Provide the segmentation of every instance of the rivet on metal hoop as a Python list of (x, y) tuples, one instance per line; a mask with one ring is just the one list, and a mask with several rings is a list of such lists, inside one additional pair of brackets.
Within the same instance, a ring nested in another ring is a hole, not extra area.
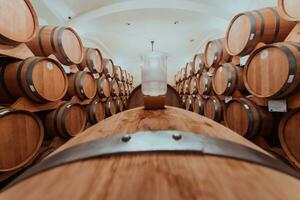
[(182, 135), (178, 133), (174, 133), (172, 136), (173, 139), (177, 141), (182, 139)]
[(131, 138), (131, 136), (129, 135), (124, 135), (121, 140), (124, 142), (128, 142)]

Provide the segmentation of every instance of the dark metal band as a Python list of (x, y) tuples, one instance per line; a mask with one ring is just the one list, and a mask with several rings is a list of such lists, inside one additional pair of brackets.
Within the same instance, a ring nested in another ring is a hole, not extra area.
[(50, 39), (51, 47), (54, 53), (58, 52), (57, 51), (55, 44), (54, 37), (56, 30), (57, 29), (60, 27), (54, 27), (52, 30), (50, 35)]
[(279, 13), (273, 8), (271, 7), (267, 9), (272, 10), (270, 11), (274, 14), (276, 23), (275, 30), (275, 34), (273, 36), (271, 41), (269, 42), (272, 43), (276, 42), (280, 29), (280, 24), (281, 26), (280, 21), (280, 17)]
[(79, 79), (79, 92), (81, 96), (82, 94), (83, 98), (89, 99), (87, 98), (89, 98), (86, 94), (84, 90), (84, 76), (88, 73), (86, 72), (82, 72), (81, 74), (80, 72)]
[[(226, 94), (230, 95), (230, 88), (232, 88), (232, 75), (230, 70), (230, 66), (227, 62), (224, 66), (227, 73), (227, 83), (226, 88), (224, 94)], [(230, 84), (230, 87), (227, 86)]]
[(71, 147), (63, 151), (58, 153), (25, 171), (22, 175), (13, 181), (7, 188), (12, 186), (33, 176), (56, 167), (75, 162), (85, 160), (108, 156), (124, 154), (152, 152), (158, 152), (197, 153), (201, 155), (205, 155), (221, 157), (252, 163), (279, 171), (295, 178), (300, 179), (300, 174), (290, 167), (281, 161), (273, 158), (268, 155), (243, 145), (226, 140), (205, 136), (187, 132), (171, 131), (160, 131), (158, 132), (140, 132), (128, 135), (126, 134), (122, 134), (99, 139), (88, 142)]
[(64, 138), (68, 138), (71, 136), (68, 133), (68, 131), (66, 127), (66, 118), (68, 111), (68, 109), (74, 105), (74, 103), (70, 102), (66, 103), (62, 108), (63, 109), (62, 114), (61, 121), (60, 121), (61, 123), (62, 131), (61, 133)]
[(262, 38), (264, 35), (265, 26), (264, 17), (260, 11), (258, 10), (254, 11), (254, 13), (256, 13), (260, 19), (261, 23), (260, 24), (260, 31), (259, 36), (256, 41), (259, 42), (263, 39)]
[(239, 100), (238, 100), (240, 104), (243, 104), (241, 105), (245, 108), (248, 118), (248, 126), (247, 128), (245, 137), (247, 138), (251, 138), (251, 134), (253, 133), (254, 123), (253, 113), (252, 111), (246, 102), (241, 99)]
[(57, 43), (58, 41), (59, 52), (62, 54), (64, 62), (63, 64), (69, 65), (67, 64), (71, 63), (72, 63), (72, 62), (67, 55), (63, 46), (62, 41), (63, 31), (64, 33), (65, 29), (66, 28), (62, 27), (58, 30), (58, 38)]
[(234, 72), (235, 78), (233, 85), (231, 86), (229, 92), (228, 91), (229, 95), (232, 95), (234, 92), (238, 84), (239, 78), (237, 68), (237, 66), (233, 64), (231, 65), (232, 67)]
[(65, 137), (65, 136), (58, 128), (58, 114), (59, 112), (63, 107), (66, 103), (64, 103), (60, 105), (54, 112), (54, 128), (57, 134), (54, 134), (55, 135), (59, 134), (57, 135), (59, 135), (63, 137)]
[(43, 55), (43, 56), (47, 56), (43, 47), (42, 38), (43, 35), (42, 34), (43, 30), (48, 26), (44, 26), (40, 28), (38, 35), (38, 45), (40, 50)]
[(257, 111), (259, 119), (258, 130), (259, 131), (255, 133), (254, 131), (252, 135), (249, 135), (249, 139), (251, 139), (255, 137), (256, 136), (261, 133), (262, 129), (262, 126), (263, 116), (261, 108), (255, 104), (255, 103), (248, 99), (247, 99), (250, 104), (252, 104), (256, 111)]
[(26, 96), (27, 93), (23, 86), (22, 82), (21, 78), (22, 80), (22, 70), (24, 66), (24, 64), (31, 58), (28, 58), (26, 59), (19, 64), (17, 71), (17, 83), (21, 92), (23, 96)]

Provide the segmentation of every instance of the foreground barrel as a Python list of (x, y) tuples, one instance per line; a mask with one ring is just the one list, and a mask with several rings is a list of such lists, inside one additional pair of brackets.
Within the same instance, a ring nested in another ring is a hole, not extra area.
[[(84, 143), (93, 141), (101, 143), (89, 152), (94, 154), (101, 149), (107, 152), (106, 156), (97, 156), (73, 162), (66, 165), (62, 165), (35, 175), (18, 183), (0, 194), (0, 199), (8, 199), (13, 200), (18, 199), (67, 199), (78, 200), (83, 198), (116, 200), (122, 197), (135, 200), (142, 199), (148, 200), (153, 199), (177, 200), (186, 199), (227, 199), (238, 200), (243, 199), (247, 200), (260, 199), (299, 199), (300, 182), (295, 178), (282, 172), (274, 170), (261, 164), (248, 162), (246, 158), (249, 154), (253, 156), (264, 156), (270, 159), (261, 149), (230, 130), (208, 119), (181, 109), (169, 107), (165, 109), (156, 111), (139, 108), (127, 111), (105, 120), (90, 128), (77, 137), (71, 140), (58, 149), (49, 159), (55, 159), (55, 155), (78, 144), (86, 145), (76, 155), (81, 154), (83, 150), (93, 147)], [(154, 131), (165, 130), (188, 131), (196, 134), (189, 134), (169, 132), (153, 133), (149, 132), (125, 135), (117, 135), (121, 132), (130, 133), (148, 130)], [(240, 158), (217, 155), (223, 153), (224, 154), (237, 153)], [(186, 149), (203, 148), (201, 153), (186, 151)], [(152, 143), (157, 151), (140, 150), (148, 148)], [(215, 149), (213, 156), (205, 152)], [(120, 155), (111, 153), (119, 148)], [(132, 154), (125, 153), (131, 149), (136, 149)], [(104, 137), (116, 135), (114, 138), (105, 138)], [(167, 151), (158, 151), (161, 149), (170, 149)], [(60, 193), (61, 188), (68, 188)], [(60, 156), (65, 159), (71, 157)], [(233, 148), (239, 146), (239, 150)], [(104, 140), (95, 141), (100, 138)], [(255, 151), (254, 155), (249, 153)]]
[(54, 60), (49, 58), (36, 57), (32, 57), (23, 61), (12, 63), (7, 65), (0, 68), (0, 102), (11, 102), (15, 100), (20, 97), (25, 96), (31, 100), (40, 103), (44, 103), (61, 99), (65, 95), (67, 91), (68, 85), (67, 77), (62, 67), (58, 62)]
[(300, 2), (295, 0), (278, 0), (278, 9), (281, 16), (282, 17), (287, 20), (290, 21), (299, 21), (300, 19), (299, 6), (300, 8)]
[(41, 122), (38, 117), (31, 113), (26, 111), (16, 110), (9, 108), (0, 107), (0, 128), (2, 132), (1, 136), (0, 145), (0, 172), (5, 172), (14, 170), (22, 167), (27, 164), (37, 155), (38, 151), (41, 147), (44, 136), (44, 131), (43, 126)]
[(205, 116), (215, 121), (220, 122), (222, 121), (223, 117), (223, 105), (220, 100), (216, 97), (214, 96), (210, 96), (205, 100), (204, 111), (204, 116)]
[(45, 118), (45, 124), (44, 122), (46, 132), (48, 137), (50, 138), (55, 136), (59, 136), (65, 138), (67, 138), (72, 137), (83, 131), (85, 127), (87, 119), (86, 113), (83, 107), (79, 104), (69, 102), (67, 103), (63, 103), (61, 106), (47, 114)]
[(299, 133), (299, 128), (300, 110), (299, 108), (297, 109), (292, 110), (285, 115), (281, 121), (279, 127), (279, 137), (281, 145), (284, 151), (288, 157), (290, 162), (294, 166), (298, 169), (300, 169), (300, 165), (299, 144), (300, 140)]
[(29, 0), (9, 0), (11, 1), (4, 0), (0, 0), (0, 11), (1, 15), (0, 20), (0, 43), (4, 44), (13, 45), (30, 41), (37, 34), (38, 28), (38, 23), (37, 16)]
[(84, 51), (84, 55), (82, 61), (79, 66), (81, 70), (88, 68), (90, 72), (95, 73), (101, 73), (103, 72), (104, 62), (102, 55), (99, 49), (93, 48), (85, 48)]
[(69, 85), (68, 90), (68, 94), (70, 97), (75, 96), (83, 100), (88, 99), (93, 99), (95, 96), (97, 91), (97, 87), (96, 82), (93, 77), (91, 73), (83, 71), (79, 71), (78, 73), (72, 74), (68, 76)]
[(88, 120), (91, 124), (95, 124), (105, 119), (105, 107), (104, 103), (103, 103), (99, 101), (94, 101), (86, 107), (87, 114)]
[(276, 8), (264, 8), (259, 10), (239, 14), (234, 17), (231, 22), (227, 31), (225, 39), (225, 45), (227, 50), (231, 55), (235, 55), (244, 56), (248, 54), (253, 51), (258, 43), (261, 42), (268, 44), (276, 42), (280, 42), (284, 40), (291, 31), (296, 24), (293, 22), (289, 22), (281, 18)]
[(249, 92), (258, 97), (265, 98), (281, 98), (293, 93), (298, 89), (300, 82), (300, 45), (295, 43), (287, 42), (283, 42), (265, 46), (256, 50), (250, 57), (248, 61), (244, 70), (244, 81), (245, 85)]
[(231, 129), (237, 133), (245, 137), (250, 139), (258, 136), (262, 136), (267, 137), (271, 134), (273, 125), (273, 121), (271, 113), (258, 106), (251, 101), (245, 98), (233, 100), (226, 106), (226, 111), (224, 116), (227, 127)]
[(44, 26), (39, 28), (39, 32), (35, 38), (31, 41), (27, 43), (28, 47), (32, 50), (35, 55), (42, 56), (46, 57), (52, 54), (54, 54), (61, 63), (67, 65), (80, 64), (83, 58), (83, 46), (80, 38), (77, 34), (72, 28), (68, 27), (60, 27)]
[(205, 48), (205, 63), (207, 67), (220, 67), (218, 66), (225, 62), (229, 62), (231, 60), (231, 56), (230, 56), (225, 48), (224, 44), (224, 40), (223, 38), (221, 39), (213, 40), (208, 42)]

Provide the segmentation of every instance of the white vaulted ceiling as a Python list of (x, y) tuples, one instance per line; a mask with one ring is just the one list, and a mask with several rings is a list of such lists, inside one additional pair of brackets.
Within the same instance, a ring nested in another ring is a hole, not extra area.
[[(137, 85), (140, 81), (140, 56), (150, 51), (150, 41), (155, 40), (155, 50), (167, 53), (168, 57), (168, 77), (170, 84), (174, 74), (191, 59), (194, 54), (201, 51), (208, 40), (224, 36), (227, 27), (232, 17), (237, 13), (241, 12), (269, 6), (276, 6), (276, 0), (31, 0), (38, 14), (41, 24), (72, 26), (80, 35), (85, 45), (91, 47), (98, 47), (103, 52), (105, 56), (113, 59), (117, 65), (120, 65), (134, 75), (134, 80)], [(174, 24), (177, 20), (178, 24)]]

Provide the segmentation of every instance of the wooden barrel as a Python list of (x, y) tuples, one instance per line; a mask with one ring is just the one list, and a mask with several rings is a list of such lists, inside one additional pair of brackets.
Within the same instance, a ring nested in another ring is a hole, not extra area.
[(97, 92), (97, 86), (96, 81), (93, 77), (91, 73), (84, 71), (80, 71), (74, 74), (70, 74), (68, 77), (69, 85), (68, 90), (68, 94), (70, 97), (75, 96), (83, 100), (86, 99), (93, 99), (95, 96)]
[(107, 117), (110, 117), (116, 114), (117, 112), (117, 105), (115, 100), (111, 98), (109, 98), (105, 104), (105, 113)]
[(124, 105), (125, 107), (124, 102), (120, 97), (116, 97), (115, 99), (116, 105), (116, 112), (119, 113), (124, 111)]
[(77, 34), (72, 28), (68, 27), (60, 27), (44, 26), (40, 27), (39, 31), (35, 38), (31, 41), (26, 44), (32, 51), (35, 55), (40, 56), (48, 57), (49, 55), (54, 54), (61, 63), (65, 65), (80, 64), (83, 58), (83, 46), (80, 38)]
[(85, 48), (84, 51), (84, 55), (82, 61), (78, 66), (81, 70), (88, 68), (90, 72), (95, 73), (101, 73), (103, 72), (104, 62), (102, 55), (99, 49), (95, 48)]
[(115, 72), (115, 78), (119, 81), (123, 80), (122, 79), (122, 68), (120, 66), (116, 66), (115, 69), (116, 69)]
[(115, 73), (116, 69), (112, 59), (104, 59), (104, 74), (109, 78), (113, 78), (115, 77)]
[(38, 21), (37, 16), (34, 9), (29, 0), (22, 0), (18, 1), (14, 0), (12, 1), (0, 0), (0, 11), (1, 15), (0, 20), (0, 43), (10, 45), (14, 45), (27, 42), (33, 39), (33, 37), (37, 34), (38, 28)]
[(124, 83), (120, 81), (118, 81), (118, 83), (120, 90), (120, 96), (125, 96), (126, 94), (125, 87), (125, 83)]
[(184, 68), (183, 67), (180, 71), (180, 78), (181, 76), (180, 80), (183, 81), (186, 79), (186, 69)]
[(283, 41), (291, 31), (296, 24), (293, 22), (289, 22), (281, 18), (276, 8), (269, 7), (249, 12), (239, 14), (234, 17), (231, 22), (228, 28), (225, 39), (225, 46), (230, 55), (235, 55), (244, 56), (250, 53), (255, 49), (256, 45), (260, 42), (267, 44)]
[(230, 62), (231, 58), (231, 56), (230, 56), (225, 48), (224, 43), (224, 39), (219, 39), (210, 41), (206, 44), (205, 51), (205, 65), (208, 67), (218, 67), (222, 64), (228, 62)]
[(291, 0), (278, 0), (278, 10), (280, 14), (280, 16), (288, 21), (300, 21), (300, 16), (299, 11), (300, 3), (299, 1)]
[[(129, 98), (127, 104), (127, 109), (130, 109), (142, 106), (144, 106), (144, 102), (143, 95), (141, 87), (141, 85), (138, 85), (132, 92), (129, 96)], [(181, 107), (181, 101), (179, 96), (175, 89), (172, 86), (168, 85), (167, 88), (166, 100), (165, 101), (166, 105), (177, 107)]]
[(181, 98), (182, 108), (185, 108), (187, 99), (187, 95), (182, 95)]
[(85, 127), (87, 119), (87, 115), (85, 110), (84, 107), (79, 104), (71, 102), (67, 102), (62, 104), (56, 109), (48, 113), (45, 118), (44, 123), (46, 133), (49, 138), (52, 138), (56, 136), (59, 136), (63, 138), (67, 138), (75, 136), (79, 133), (83, 131)]
[[(120, 87), (117, 80), (115, 79), (111, 79), (111, 96), (116, 97), (116, 96), (120, 96)], [(126, 93), (126, 90), (129, 88), (126, 88), (125, 91)]]
[(250, 57), (248, 61), (244, 70), (244, 81), (245, 85), (249, 92), (258, 97), (265, 98), (281, 98), (293, 93), (298, 89), (300, 81), (300, 45), (295, 43), (287, 42), (283, 43), (279, 43), (268, 45), (256, 50)]
[(221, 122), (223, 118), (223, 106), (221, 102), (218, 98), (214, 96), (211, 96), (206, 99), (204, 107), (204, 116), (205, 116), (217, 122)]
[(185, 109), (189, 111), (193, 111), (193, 109), (194, 99), (192, 95), (188, 95), (186, 98), (185, 103)]
[(122, 81), (125, 82), (126, 82), (127, 78), (127, 74), (126, 70), (122, 70)]
[(205, 67), (205, 59), (204, 54), (196, 54), (193, 59), (192, 66), (192, 73), (191, 73), (192, 75), (201, 74), (203, 71)]
[(267, 137), (271, 134), (273, 125), (273, 121), (271, 113), (262, 108), (258, 106), (253, 102), (245, 98), (232, 100), (227, 104), (226, 111), (224, 115), (225, 122), (227, 127), (231, 129), (237, 133), (249, 139), (259, 136)]
[(193, 94), (197, 94), (198, 92), (198, 78), (194, 76), (190, 78), (189, 85), (189, 94), (191, 95)]
[(202, 73), (202, 74), (198, 80), (198, 90), (199, 94), (204, 95), (209, 95), (211, 93), (212, 89), (212, 77), (213, 75), (211, 73), (205, 72), (206, 73)]
[[(279, 170), (275, 170), (261, 162), (251, 162), (248, 156), (271, 159), (267, 153), (249, 141), (221, 125), (199, 115), (178, 108), (168, 107), (166, 109), (153, 111), (140, 108), (121, 113), (97, 124), (66, 143), (49, 156), (48, 163), (61, 155), (62, 159), (69, 158), (64, 150), (68, 150), (71, 154), (74, 150), (69, 149), (81, 144), (83, 149), (92, 147), (89, 142), (94, 142), (96, 151), (109, 148), (106, 156), (97, 156), (95, 149), (89, 151), (96, 154), (93, 158), (80, 159), (65, 165), (59, 164), (50, 170), (46, 170), (28, 178), (1, 192), (0, 198), (13, 200), (26, 199), (66, 199), (79, 200), (83, 198), (115, 200), (125, 197), (129, 199), (162, 199), (166, 200), (201, 199), (229, 199), (233, 200), (272, 199), (299, 199), (300, 181), (284, 172)], [(142, 151), (138, 149), (132, 153), (125, 153), (128, 149), (142, 147), (146, 149), (152, 144), (159, 149), (169, 148), (168, 151)], [(139, 131), (155, 131), (169, 130), (195, 132), (191, 135), (177, 132), (139, 133), (133, 133)], [(201, 154), (194, 151), (182, 151), (183, 144), (190, 149), (203, 147)], [(211, 149), (220, 149), (226, 156), (216, 153), (212, 155), (205, 153)], [(110, 153), (119, 147), (121, 149), (119, 154)], [(240, 157), (230, 157), (230, 152), (237, 153)], [(124, 136), (118, 133), (130, 133)], [(68, 188), (61, 192), (61, 188)], [(236, 147), (241, 148), (236, 152)], [(77, 155), (83, 153), (79, 151)]]
[(2, 132), (1, 136), (0, 145), (0, 172), (6, 172), (14, 170), (22, 167), (29, 163), (37, 154), (42, 144), (44, 136), (44, 131), (43, 126), (41, 122), (37, 116), (32, 113), (25, 111), (21, 110), (17, 110), (9, 108), (0, 107), (0, 128)]
[(189, 78), (183, 81), (184, 82), (183, 87), (183, 94), (187, 94), (185, 95), (189, 94), (189, 90), (190, 80)]
[(110, 97), (111, 96), (111, 92), (112, 88), (111, 83), (106, 77), (106, 76), (103, 75), (98, 79), (97, 84), (97, 91), (98, 95), (100, 98), (105, 100), (106, 99)]
[(245, 89), (243, 81), (243, 70), (242, 68), (231, 63), (228, 63), (224, 64), (216, 70), (216, 71), (213, 78), (212, 85), (214, 91), (217, 95), (221, 95), (230, 96), (234, 93), (235, 90), (243, 91)]
[(178, 92), (181, 96), (183, 94), (184, 82), (185, 81), (183, 81), (179, 83), (179, 90)]
[(104, 103), (103, 103), (99, 101), (93, 101), (92, 103), (86, 106), (87, 116), (88, 121), (92, 124), (95, 124), (105, 119), (105, 107)]
[(204, 113), (204, 109), (205, 101), (200, 95), (196, 95), (194, 98), (192, 107), (194, 108), (192, 108), (193, 112), (194, 112), (198, 114), (203, 115)]
[(191, 62), (190, 62), (186, 63), (185, 71), (186, 70), (185, 74), (186, 78), (185, 76), (186, 79), (192, 76), (193, 74), (193, 70), (192, 72), (193, 68), (192, 70), (193, 66), (193, 63)]
[(299, 129), (300, 109), (298, 108), (288, 112), (282, 119), (279, 126), (279, 134), (278, 132), (280, 142), (283, 149), (285, 153), (289, 159), (290, 163), (299, 170), (300, 169), (300, 165), (299, 144), (300, 140), (299, 133)]
[(54, 60), (49, 58), (36, 57), (32, 57), (21, 61), (12, 63), (7, 65), (0, 68), (0, 102), (13, 102), (18, 98), (24, 96), (33, 101), (40, 103), (44, 103), (61, 99), (65, 95), (67, 91), (68, 85), (67, 77), (62, 67), (58, 62)]
[(181, 72), (180, 69), (177, 73), (177, 74), (176, 78), (177, 77), (176, 81), (178, 84), (181, 80), (181, 76), (180, 72)]

